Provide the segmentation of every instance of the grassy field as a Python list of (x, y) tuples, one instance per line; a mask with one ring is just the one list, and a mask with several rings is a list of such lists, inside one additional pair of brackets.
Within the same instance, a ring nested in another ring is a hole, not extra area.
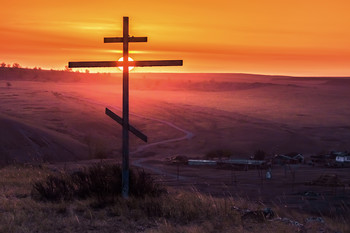
[[(297, 168), (296, 178), (282, 166), (273, 167), (273, 179), (265, 182), (256, 170), (237, 172), (231, 170), (185, 166), (179, 168), (181, 179), (174, 181), (178, 167), (166, 163), (167, 159), (181, 154), (190, 158), (201, 158), (210, 151), (220, 148), (231, 151), (233, 158), (249, 158), (258, 148), (272, 155), (293, 152), (303, 153), (307, 157), (321, 152), (350, 150), (349, 109), (343, 106), (348, 106), (350, 78), (331, 78), (287, 77), (232, 74), (133, 74), (130, 80), (130, 123), (149, 137), (149, 143), (145, 144), (132, 136), (130, 142), (130, 164), (147, 169), (162, 179), (167, 186), (168, 193), (155, 197), (131, 197), (126, 200), (114, 195), (108, 203), (101, 203), (106, 193), (77, 198), (76, 192), (69, 189), (64, 201), (52, 202), (34, 198), (33, 185), (52, 176), (68, 179), (67, 188), (76, 187), (69, 179), (70, 174), (60, 168), (76, 169), (95, 160), (109, 159), (115, 161), (121, 158), (121, 128), (104, 114), (106, 106), (121, 116), (121, 76), (53, 71), (43, 71), (5, 68), (0, 71), (0, 164), (17, 163), (37, 163), (42, 165), (13, 165), (0, 168), (0, 232), (232, 232), (350, 232), (349, 221), (349, 171), (345, 168), (336, 169), (304, 165)], [(304, 183), (312, 181), (325, 174), (334, 174), (347, 185), (335, 195), (328, 187), (308, 187)], [(316, 200), (311, 201), (300, 192), (313, 191), (320, 193)], [(265, 219), (262, 211), (269, 206), (275, 215)], [(327, 215), (315, 208), (317, 203), (322, 204), (322, 209), (331, 210)], [(120, 185), (109, 185), (100, 189), (109, 192)], [(211, 193), (214, 197), (203, 193)], [(338, 213), (339, 208), (344, 212)]]
[(67, 172), (52, 169), (44, 164), (39, 166), (25, 165), (8, 166), (0, 169), (0, 232), (202, 232), (332, 232), (350, 232), (349, 218), (338, 219), (324, 218), (318, 218), (297, 212), (285, 211), (282, 207), (271, 206), (275, 216), (263, 215), (263, 210), (267, 207), (260, 203), (249, 202), (241, 198), (216, 198), (206, 195), (194, 190), (192, 192), (168, 189), (168, 193), (157, 197), (147, 197), (141, 198), (131, 197), (127, 200), (117, 197), (113, 201), (102, 205), (94, 197), (55, 202), (45, 201), (39, 201), (32, 198), (33, 183), (46, 179), (49, 175), (61, 175)]

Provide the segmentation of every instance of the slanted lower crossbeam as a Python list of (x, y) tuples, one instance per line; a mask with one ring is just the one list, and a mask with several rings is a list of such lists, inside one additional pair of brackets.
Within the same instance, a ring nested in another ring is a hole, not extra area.
[[(141, 132), (131, 125), (129, 123), (128, 128), (128, 130), (136, 136), (145, 142), (149, 141), (148, 140), (147, 136), (145, 135)], [(105, 111), (106, 115), (107, 115), (121, 125), (125, 124), (124, 123), (122, 118), (121, 118), (117, 115), (107, 108), (106, 109)]]

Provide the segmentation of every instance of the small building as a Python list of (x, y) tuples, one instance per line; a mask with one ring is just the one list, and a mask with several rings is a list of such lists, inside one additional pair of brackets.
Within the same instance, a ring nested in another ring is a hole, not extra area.
[(188, 157), (183, 155), (177, 155), (172, 157), (168, 160), (173, 164), (187, 164), (188, 162)]
[(304, 161), (304, 156), (302, 154), (298, 154), (294, 156), (293, 157), (285, 155), (275, 155), (273, 159), (273, 163), (276, 164), (282, 164), (280, 165), (289, 164), (294, 164), (303, 163)]
[(335, 162), (344, 163), (350, 163), (350, 155), (346, 155), (342, 154), (343, 155), (337, 155), (335, 159), (337, 161)]
[(215, 165), (213, 166), (217, 165), (217, 162), (214, 160), (199, 160), (189, 159), (188, 161), (188, 165), (213, 165), (211, 166)]
[(241, 159), (240, 159), (231, 159), (227, 160), (222, 160), (218, 161), (218, 165), (220, 165), (224, 167), (226, 167), (228, 166), (235, 169), (247, 170), (251, 168), (255, 169), (260, 168), (265, 168), (267, 164), (266, 161), (262, 160)]
[(302, 154), (298, 154), (294, 156), (291, 158), (298, 160), (300, 164), (301, 163), (304, 163), (305, 160), (303, 155)]
[(223, 164), (227, 164), (244, 165), (262, 165), (266, 163), (264, 160), (258, 160), (242, 159), (230, 159), (228, 160), (222, 160), (219, 162)]

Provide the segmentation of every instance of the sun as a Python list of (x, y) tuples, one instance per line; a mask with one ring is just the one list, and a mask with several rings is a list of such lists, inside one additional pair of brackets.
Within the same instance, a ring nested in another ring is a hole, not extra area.
[[(133, 66), (129, 66), (129, 71), (130, 71), (135, 68)], [(118, 68), (122, 71), (123, 71), (123, 67), (122, 66), (118, 66)], [(135, 61), (130, 57), (128, 57), (128, 61)], [(119, 61), (123, 61), (123, 57), (122, 57), (117, 60)]]

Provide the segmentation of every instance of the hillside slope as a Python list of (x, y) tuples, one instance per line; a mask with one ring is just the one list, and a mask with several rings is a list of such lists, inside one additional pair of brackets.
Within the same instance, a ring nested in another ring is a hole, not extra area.
[(23, 162), (34, 161), (68, 161), (80, 159), (88, 153), (87, 146), (67, 136), (55, 131), (41, 128), (37, 126), (29, 125), (11, 117), (0, 114), (0, 159), (0, 163), (5, 163), (13, 161)]

